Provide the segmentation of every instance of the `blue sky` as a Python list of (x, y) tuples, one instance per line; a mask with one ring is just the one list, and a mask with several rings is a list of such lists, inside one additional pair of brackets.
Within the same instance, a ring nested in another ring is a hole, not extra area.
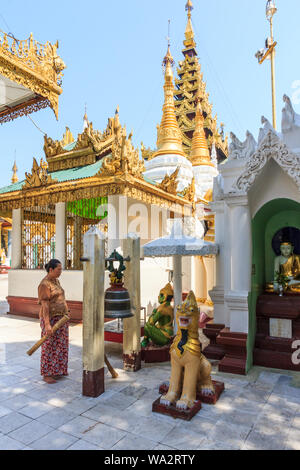
[[(160, 122), (163, 99), (163, 77), (161, 63), (167, 48), (166, 38), (169, 18), (171, 22), (171, 50), (176, 62), (182, 59), (183, 40), (186, 23), (185, 0), (115, 0), (110, 2), (102, 0), (54, 0), (50, 2), (10, 0), (0, 7), (0, 28), (11, 32), (19, 39), (27, 38), (31, 31), (39, 42), (60, 40), (59, 53), (67, 65), (63, 82), (63, 93), (60, 99), (58, 122), (49, 108), (31, 115), (37, 126), (54, 139), (61, 139), (67, 125), (75, 136), (82, 131), (84, 108), (86, 102), (89, 118), (94, 124), (94, 128), (103, 129), (119, 104), (121, 122), (134, 132), (133, 142), (138, 146), (142, 140), (146, 146), (156, 146), (156, 125)], [(214, 112), (218, 114), (218, 122), (224, 122), (226, 133), (233, 131), (243, 141), (248, 128), (257, 138), (261, 114), (271, 119), (270, 62), (259, 66), (254, 56), (255, 52), (262, 47), (269, 32), (269, 26), (265, 17), (266, 0), (194, 0), (193, 22), (199, 58)], [(300, 0), (277, 0), (278, 13), (275, 18), (275, 38), (278, 42), (276, 61), (277, 85), (277, 119), (280, 126), (283, 93), (293, 96), (297, 90), (292, 88), (296, 81), (300, 81), (300, 63), (298, 59)], [(33, 156), (39, 159), (43, 156), (43, 135), (28, 118), (24, 117), (0, 126), (0, 157), (1, 161), (0, 186), (6, 186), (10, 181), (15, 152), (20, 178), (31, 168)], [(300, 112), (300, 101), (294, 103), (296, 112)]]

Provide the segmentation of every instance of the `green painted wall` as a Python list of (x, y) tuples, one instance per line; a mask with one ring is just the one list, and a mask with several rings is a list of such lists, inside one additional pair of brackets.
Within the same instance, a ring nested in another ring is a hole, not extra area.
[(263, 293), (266, 282), (273, 282), (273, 275), (275, 254), (272, 248), (272, 239), (277, 232), (284, 227), (291, 226), (300, 229), (300, 204), (294, 201), (287, 199), (276, 199), (268, 203), (260, 209), (252, 221), (253, 255), (252, 287), (248, 302), (249, 306), (249, 330), (247, 348), (247, 373), (253, 365), (253, 351), (255, 343), (256, 329), (256, 308), (258, 296)]

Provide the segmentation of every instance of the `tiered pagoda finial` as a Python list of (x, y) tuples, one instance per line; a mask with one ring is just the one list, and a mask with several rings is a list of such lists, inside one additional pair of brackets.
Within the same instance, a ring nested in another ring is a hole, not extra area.
[(193, 135), (190, 159), (193, 165), (193, 166), (206, 165), (212, 165), (210, 155), (206, 138), (204, 130), (204, 123), (203, 112), (201, 106), (200, 98), (198, 94), (196, 101), (196, 109), (195, 126), (195, 130)]
[(209, 101), (209, 95), (206, 90), (206, 85), (204, 81), (197, 55), (195, 36), (192, 21), (192, 16), (193, 4), (191, 0), (188, 0), (186, 4), (187, 17), (187, 24), (185, 32), (184, 48), (182, 52), (184, 56), (184, 60), (179, 63), (179, 67), (177, 71), (178, 77), (175, 81), (175, 89), (174, 93), (176, 114), (179, 126), (183, 136), (183, 147), (184, 151), (188, 157), (190, 156), (193, 134), (195, 129), (196, 107), (195, 100), (197, 93), (199, 93), (204, 121), (204, 130), (207, 141), (208, 148), (211, 149), (213, 136), (215, 139), (215, 143), (219, 161), (224, 160), (228, 154), (228, 142), (217, 128), (217, 117), (212, 117), (212, 106)]
[[(186, 10), (188, 13), (188, 20), (185, 33), (185, 39), (184, 44), (187, 49), (196, 47), (196, 44), (194, 38), (194, 32), (191, 19), (191, 13), (194, 8), (191, 0), (188, 0), (187, 4), (186, 5)], [(194, 51), (197, 56), (197, 53), (195, 49)]]
[(18, 169), (16, 163), (16, 159), (14, 162), (14, 165), (12, 169), (13, 173), (12, 180), (11, 180), (13, 185), (14, 184), (18, 182), (19, 180), (17, 175)]
[(175, 64), (170, 49), (170, 45), (168, 45), (167, 53), (163, 61), (163, 66), (165, 70), (165, 75), (164, 94), (165, 96), (163, 108), (163, 114), (161, 123), (158, 127), (157, 142), (157, 150), (153, 156), (153, 158), (159, 155), (168, 154), (176, 154), (185, 156), (182, 145), (182, 135), (178, 125), (175, 113), (174, 96), (174, 90), (172, 66)]

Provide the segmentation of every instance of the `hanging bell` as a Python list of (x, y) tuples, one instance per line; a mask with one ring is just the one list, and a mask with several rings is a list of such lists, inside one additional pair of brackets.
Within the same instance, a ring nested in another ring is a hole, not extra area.
[[(123, 274), (126, 269), (124, 262), (129, 260), (124, 260), (124, 258), (115, 250), (112, 254), (106, 261), (108, 264), (107, 268), (110, 272), (110, 287), (106, 290), (105, 295), (105, 318), (110, 319), (121, 319), (130, 318), (134, 316), (131, 310), (131, 305), (130, 298), (128, 290), (124, 288), (123, 279)], [(113, 264), (115, 261), (119, 262), (119, 266), (117, 270)]]
[(113, 284), (106, 290), (105, 295), (105, 318), (112, 319), (122, 319), (134, 317), (131, 311), (131, 304), (128, 290), (123, 287), (123, 283), (118, 284)]

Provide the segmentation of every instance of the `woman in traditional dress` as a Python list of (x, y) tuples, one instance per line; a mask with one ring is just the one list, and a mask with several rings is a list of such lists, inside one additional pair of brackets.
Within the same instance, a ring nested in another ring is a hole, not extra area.
[(69, 337), (68, 323), (63, 326), (53, 335), (53, 326), (60, 320), (62, 316), (67, 315), (68, 309), (65, 299), (65, 294), (58, 280), (62, 272), (62, 266), (59, 260), (51, 260), (45, 267), (47, 275), (41, 282), (38, 288), (38, 296), (41, 307), (40, 312), (40, 321), (42, 332), (42, 337), (46, 335), (49, 337), (42, 346), (41, 359), (41, 373), (46, 383), (51, 384), (56, 383), (56, 379), (68, 375), (68, 359)]

